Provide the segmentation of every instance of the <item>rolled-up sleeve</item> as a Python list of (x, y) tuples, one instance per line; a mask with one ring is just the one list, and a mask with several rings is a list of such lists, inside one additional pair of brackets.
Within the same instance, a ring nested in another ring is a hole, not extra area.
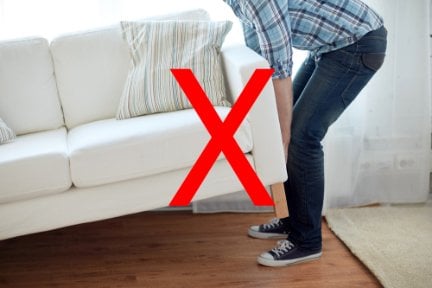
[[(275, 71), (272, 77), (281, 79), (291, 76), (293, 64), (292, 59), (292, 49), (291, 30), (288, 11), (288, 0), (271, 0), (267, 1), (257, 0), (240, 0), (238, 8), (241, 9), (241, 13), (236, 13), (239, 17), (243, 24), (245, 35), (246, 44), (266, 58)], [(257, 39), (259, 44), (259, 51), (256, 44)]]

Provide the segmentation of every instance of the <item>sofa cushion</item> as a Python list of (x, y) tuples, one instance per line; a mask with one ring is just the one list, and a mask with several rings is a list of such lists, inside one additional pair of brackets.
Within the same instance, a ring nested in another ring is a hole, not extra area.
[[(122, 36), (120, 24), (108, 28), (75, 33), (58, 37), (51, 42), (51, 49), (53, 56), (58, 88), (63, 108), (66, 126), (70, 128), (93, 121), (114, 118), (118, 108), (130, 62), (128, 47)], [(209, 16), (204, 10), (198, 9), (150, 18), (156, 20), (175, 19), (207, 20)]]
[(226, 35), (231, 28), (232, 23), (228, 21), (149, 21), (145, 22), (121, 22), (123, 36), (128, 44), (131, 57), (131, 67), (126, 81), (116, 119), (123, 119), (153, 113), (175, 111), (192, 107), (190, 103), (172, 74), (169, 68), (187, 68), (191, 69), (213, 105), (220, 106), (230, 106), (226, 99), (224, 82), (221, 64), (220, 49)]
[[(68, 143), (70, 151), (70, 160), (72, 180), (77, 187), (87, 187), (147, 176), (188, 167), (194, 164), (210, 137), (193, 109), (148, 115), (119, 121), (114, 119), (99, 121), (74, 128), (69, 132)], [(244, 153), (252, 150), (252, 144), (250, 128), (248, 121), (244, 121), (237, 132), (236, 139)], [(215, 107), (222, 119), (228, 114), (231, 108), (223, 107)], [(223, 153), (219, 156), (223, 158)]]
[(0, 181), (1, 185), (0, 194), (0, 203), (9, 202), (36, 197), (47, 194), (51, 194), (66, 191), (71, 185), (69, 165), (67, 154), (67, 150), (66, 131), (64, 127), (59, 129), (43, 132), (29, 134), (17, 137), (14, 142), (6, 145), (0, 145)]
[(8, 127), (4, 121), (0, 118), (0, 144), (8, 143), (9, 142), (13, 140), (16, 136), (12, 129)]
[(62, 112), (58, 96), (52, 60), (47, 40), (40, 38), (30, 38), (17, 40), (0, 42), (0, 114), (2, 118), (14, 132), (18, 135), (52, 129), (56, 129), (64, 125)]

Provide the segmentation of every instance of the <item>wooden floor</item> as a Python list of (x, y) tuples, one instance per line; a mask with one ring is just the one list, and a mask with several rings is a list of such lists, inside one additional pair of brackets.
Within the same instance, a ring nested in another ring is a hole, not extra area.
[(323, 255), (320, 260), (282, 268), (270, 268), (261, 266), (256, 263), (256, 255), (275, 246), (275, 240), (260, 240), (248, 238), (246, 232), (248, 225), (264, 222), (271, 218), (272, 214), (232, 214), (194, 215), (189, 212), (147, 212), (99, 222), (80, 225), (57, 230), (0, 241), (0, 287), (60, 287), (64, 288), (105, 287), (215, 287), (223, 288), (236, 287), (333, 287), (381, 287), (374, 277), (347, 249), (329, 230), (324, 221), (323, 230)]

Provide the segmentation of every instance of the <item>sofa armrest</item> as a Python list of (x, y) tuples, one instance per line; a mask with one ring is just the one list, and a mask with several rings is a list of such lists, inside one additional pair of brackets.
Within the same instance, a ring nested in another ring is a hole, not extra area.
[[(251, 126), (253, 141), (253, 147), (252, 152), (256, 172), (264, 185), (269, 185), (282, 182), (287, 179), (282, 141), (279, 122), (277, 112), (276, 101), (273, 88), (272, 81), (268, 81), (264, 89), (249, 113), (247, 118)], [(229, 99), (233, 104), (242, 91), (255, 69), (260, 68), (268, 68), (269, 64), (265, 59), (246, 46), (235, 46), (222, 49), (222, 55), (225, 77), (227, 84), (227, 91)]]

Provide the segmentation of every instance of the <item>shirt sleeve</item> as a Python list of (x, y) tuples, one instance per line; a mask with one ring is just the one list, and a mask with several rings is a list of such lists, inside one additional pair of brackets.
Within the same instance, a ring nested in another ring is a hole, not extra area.
[(256, 52), (257, 54), (262, 55), (261, 49), (260, 48), (259, 39), (258, 39), (256, 31), (254, 29), (253, 30), (251, 25), (248, 25), (243, 22), (242, 22), (244, 38), (246, 45), (247, 46)]
[[(293, 64), (292, 59), (292, 47), (291, 30), (288, 11), (288, 1), (276, 0), (270, 0), (266, 1), (258, 0), (244, 0), (238, 2), (243, 15), (242, 19), (245, 35), (246, 44), (254, 50), (260, 53), (269, 62), (271, 67), (275, 70), (273, 77), (281, 79), (291, 76)], [(258, 40), (259, 50), (256, 48)]]

